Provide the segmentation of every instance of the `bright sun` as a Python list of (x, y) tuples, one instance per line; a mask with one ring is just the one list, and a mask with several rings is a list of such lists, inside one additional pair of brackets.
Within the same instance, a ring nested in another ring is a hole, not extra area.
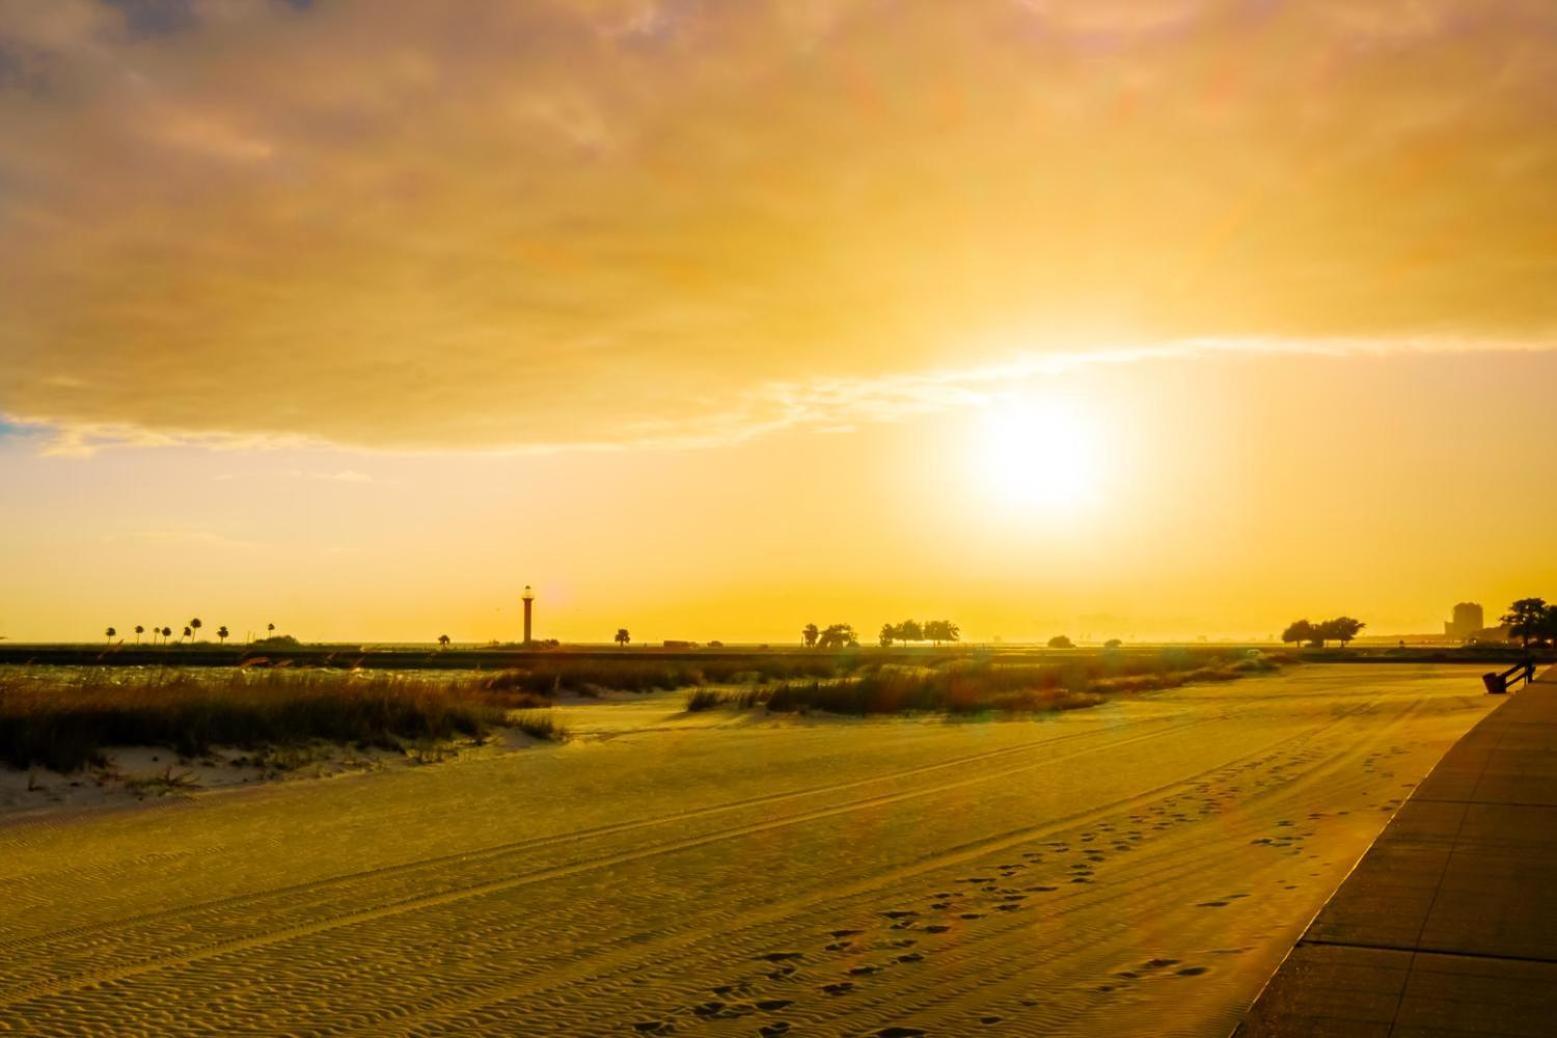
[(978, 449), (983, 484), (992, 497), (1008, 508), (1051, 513), (1071, 513), (1096, 503), (1099, 493), (1101, 459), (1097, 431), (1082, 412), (1066, 401), (1014, 399), (993, 406), (983, 417)]

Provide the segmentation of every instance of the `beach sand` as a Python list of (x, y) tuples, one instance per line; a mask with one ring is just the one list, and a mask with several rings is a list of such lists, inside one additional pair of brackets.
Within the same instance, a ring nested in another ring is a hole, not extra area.
[(558, 711), (575, 736), (565, 745), (476, 754), (429, 766), (378, 769), (334, 780), (273, 783), (88, 810), (68, 805), (0, 820), (0, 1032), (33, 1035), (887, 1034), (1224, 1035), (1396, 807), (1453, 742), (1492, 706), (1472, 666), (1308, 665), (1276, 675), (1125, 698), (1099, 708), (1027, 720), (776, 718), (724, 710), (684, 715), (679, 694), (572, 704)]

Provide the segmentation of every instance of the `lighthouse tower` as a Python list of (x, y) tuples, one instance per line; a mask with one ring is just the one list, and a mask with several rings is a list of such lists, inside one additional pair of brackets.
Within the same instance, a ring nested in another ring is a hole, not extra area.
[(523, 644), (528, 647), (532, 642), (532, 618), (533, 602), (535, 597), (531, 586), (526, 585), (522, 596), (524, 629), (523, 634)]

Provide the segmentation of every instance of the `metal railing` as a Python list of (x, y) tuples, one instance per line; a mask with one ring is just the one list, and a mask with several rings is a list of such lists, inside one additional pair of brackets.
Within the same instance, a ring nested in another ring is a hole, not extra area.
[(1502, 672), (1488, 672), (1483, 675), (1483, 681), (1489, 694), (1505, 694), (1520, 681), (1524, 681), (1526, 685), (1534, 681), (1535, 663), (1533, 659), (1527, 659)]

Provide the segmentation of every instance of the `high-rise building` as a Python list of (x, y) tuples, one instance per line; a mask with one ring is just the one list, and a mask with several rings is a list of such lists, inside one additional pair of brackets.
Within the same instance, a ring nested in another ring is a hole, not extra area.
[(1479, 603), (1461, 602), (1453, 607), (1452, 619), (1444, 623), (1444, 633), (1447, 638), (1464, 641), (1472, 638), (1484, 630), (1484, 609)]

